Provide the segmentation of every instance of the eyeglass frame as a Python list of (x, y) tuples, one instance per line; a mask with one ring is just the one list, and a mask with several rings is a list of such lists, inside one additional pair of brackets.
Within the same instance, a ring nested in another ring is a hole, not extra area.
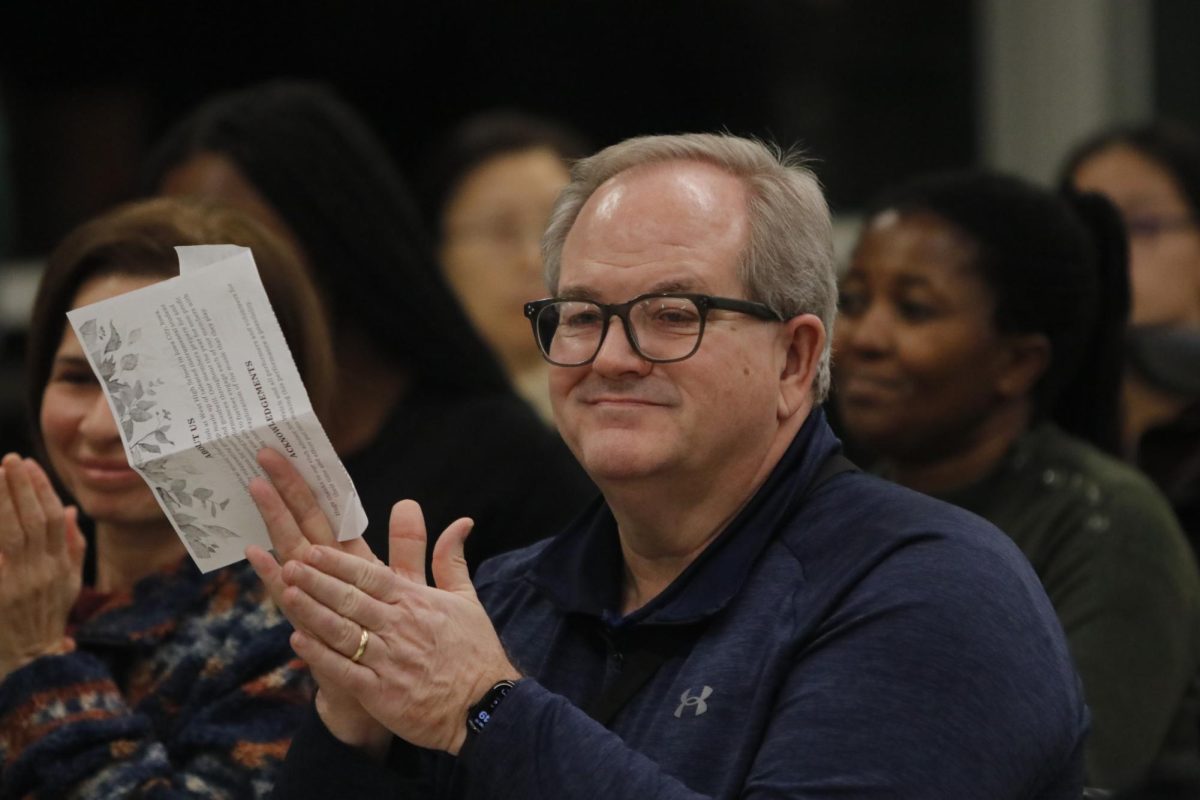
[[(688, 359), (698, 352), (706, 327), (708, 312), (712, 310), (727, 310), (746, 314), (764, 321), (783, 322), (785, 318), (765, 304), (758, 302), (696, 293), (676, 292), (652, 292), (639, 295), (623, 303), (607, 304), (584, 298), (554, 297), (527, 302), (524, 306), (524, 315), (529, 319), (535, 341), (544, 360), (553, 366), (568, 367), (584, 366), (592, 363), (599, 354), (606, 339), (611, 320), (615, 316), (620, 319), (628, 342), (633, 351), (641, 358), (651, 363), (674, 363)], [(649, 356), (643, 352), (635, 337), (629, 315), (631, 309), (639, 303), (656, 298), (690, 299), (696, 306), (700, 315), (700, 325), (694, 345), (689, 352), (682, 356), (671, 358), (658, 358)], [(579, 363), (563, 364), (552, 360), (538, 333), (538, 317), (544, 309), (554, 304), (564, 302), (589, 303), (599, 308), (603, 315), (603, 323), (594, 353), (587, 359)]]

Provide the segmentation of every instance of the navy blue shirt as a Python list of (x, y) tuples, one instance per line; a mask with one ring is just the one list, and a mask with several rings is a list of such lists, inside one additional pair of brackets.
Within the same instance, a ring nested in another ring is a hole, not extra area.
[[(819, 410), (815, 411), (762, 488), (718, 539), (661, 595), (629, 616), (619, 615), (621, 563), (615, 523), (607, 506), (599, 502), (557, 538), (485, 563), (476, 579), (477, 589), (514, 663), (530, 678), (516, 684), (483, 732), (471, 738), (458, 758), (397, 746), (391, 767), (375, 764), (333, 740), (314, 717), (292, 746), (278, 796), (314, 796), (349, 785), (374, 797), (550, 799), (603, 798), (1058, 798), (1078, 800), (1087, 712), (1057, 618), (1027, 561), (1005, 535), (971, 514), (862, 473), (843, 473), (810, 488), (824, 461), (840, 447)], [(628, 649), (672, 632), (687, 640), (604, 727), (583, 711), (620, 675)]]

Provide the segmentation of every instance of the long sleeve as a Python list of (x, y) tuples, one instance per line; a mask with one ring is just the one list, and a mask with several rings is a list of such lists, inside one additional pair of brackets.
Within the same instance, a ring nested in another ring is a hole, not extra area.
[(1194, 725), (1195, 681), (1200, 654), (1196, 621), (1200, 616), (1200, 583), (1183, 538), (1164, 503), (1130, 491), (1108, 517), (1097, 513), (1079, 522), (1094, 528), (1065, 559), (1070, 560), (1047, 576), (1046, 587), (1064, 627), (1095, 724), (1085, 752), (1089, 784), (1114, 789), (1128, 786), (1143, 776), (1158, 757), (1187, 751), (1195, 762), (1196, 732)]
[(241, 591), (235, 580), (219, 584), (205, 613), (191, 616), (171, 636), (149, 648), (123, 647), (114, 652), (94, 643), (72, 654), (40, 658), (0, 682), (0, 798), (47, 797), (161, 798), (224, 797), (249, 798), (269, 795), (278, 767), (311, 697), (311, 678), (287, 645), (291, 628), (268, 601)]

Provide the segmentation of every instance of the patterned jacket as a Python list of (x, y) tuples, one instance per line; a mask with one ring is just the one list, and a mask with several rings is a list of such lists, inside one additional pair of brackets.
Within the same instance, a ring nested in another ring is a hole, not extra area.
[(244, 563), (203, 575), (186, 560), (174, 569), (145, 578), (129, 593), (107, 599), (99, 608), (88, 612), (75, 633), (78, 649), (72, 654), (39, 658), (0, 681), (0, 798), (195, 798), (258, 798), (270, 794), (276, 772), (313, 693), (311, 676), (289, 648), (290, 625), (273, 604), (252, 570)]

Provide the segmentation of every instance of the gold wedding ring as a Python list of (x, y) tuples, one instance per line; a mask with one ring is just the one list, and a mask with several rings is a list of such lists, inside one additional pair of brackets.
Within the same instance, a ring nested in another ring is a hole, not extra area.
[(359, 662), (365, 651), (369, 640), (369, 633), (367, 629), (363, 627), (358, 647), (351, 659), (352, 662), (357, 664)]

